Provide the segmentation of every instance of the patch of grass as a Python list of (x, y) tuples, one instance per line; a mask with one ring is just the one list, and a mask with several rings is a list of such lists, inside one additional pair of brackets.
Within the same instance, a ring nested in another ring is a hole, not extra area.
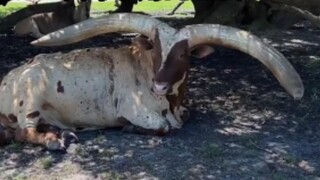
[(89, 155), (87, 151), (86, 152), (85, 148), (80, 145), (78, 146), (77, 146), (75, 150), (76, 154), (80, 155), (78, 156), (87, 157)]
[(271, 175), (271, 179), (274, 180), (286, 180), (287, 178), (281, 173), (274, 173)]
[(103, 173), (99, 175), (101, 179), (105, 180), (110, 179), (115, 180), (119, 180), (124, 178), (123, 176), (117, 173), (113, 172), (107, 172)]
[(101, 143), (105, 142), (106, 139), (104, 135), (102, 134), (98, 135), (93, 141), (96, 143)]
[(225, 155), (224, 154), (224, 152), (223, 148), (218, 145), (219, 144), (214, 143), (210, 143), (208, 146), (204, 147), (203, 152), (203, 154), (206, 156), (204, 157), (213, 158), (221, 156)]
[(311, 56), (310, 58), (311, 60), (304, 66), (309, 69), (310, 73), (310, 74), (315, 75), (319, 75), (320, 73), (320, 69), (319, 71), (320, 65), (320, 57), (318, 56)]
[(319, 84), (320, 76), (320, 56), (311, 56), (309, 57), (310, 61), (305, 64), (305, 68), (307, 72), (307, 76), (304, 78), (309, 81), (304, 82), (305, 84), (305, 88), (306, 92), (305, 93), (305, 97), (309, 98), (310, 101), (300, 105), (302, 107), (297, 110), (301, 110), (301, 115), (303, 120), (305, 119), (309, 120), (310, 119), (317, 119), (317, 116), (315, 116), (320, 110), (320, 88)]
[(319, 102), (320, 100), (320, 89), (314, 88), (311, 90), (311, 95), (310, 95), (312, 103), (313, 102)]
[(4, 7), (0, 7), (0, 19), (10, 14), (11, 13), (12, 13), (26, 6), (26, 3), (15, 2), (11, 2), (9, 3)]
[[(147, 13), (162, 12), (168, 12), (172, 11), (179, 1), (180, 0), (176, 0), (164, 1), (156, 2), (145, 0), (141, 2), (134, 6), (133, 11), (138, 11), (138, 12), (142, 11)], [(116, 8), (114, 5), (114, 1), (109, 1), (105, 2), (94, 2), (91, 7), (92, 7), (92, 11), (106, 11), (115, 10)], [(186, 1), (178, 10), (178, 12), (182, 10), (185, 11), (192, 11), (194, 10), (193, 5), (191, 1)]]
[(14, 141), (9, 144), (9, 148), (16, 149), (21, 149), (22, 148), (22, 144), (18, 142)]
[(294, 156), (289, 154), (286, 154), (282, 157), (285, 162), (289, 164), (295, 164), (299, 163), (299, 159), (298, 158)]
[(12, 177), (12, 180), (26, 180), (27, 178), (27, 177), (21, 174), (17, 174), (19, 175)]
[(311, 81), (305, 87), (306, 91), (304, 99), (305, 99), (305, 101), (301, 101), (295, 109), (295, 115), (300, 118), (299, 119), (301, 130), (305, 131), (306, 129), (303, 128), (307, 127), (310, 123), (311, 121), (315, 121), (317, 122), (319, 118), (318, 113), (320, 110), (320, 94), (319, 79), (317, 75), (317, 77), (308, 79)]
[(258, 137), (252, 134), (248, 135), (242, 135), (235, 138), (234, 141), (235, 141), (240, 144), (249, 149), (253, 149), (257, 148), (255, 146), (255, 144), (258, 144)]
[(45, 157), (40, 159), (40, 164), (42, 168), (46, 170), (52, 167), (53, 165), (53, 159), (50, 157)]
[(111, 157), (117, 154), (117, 152), (106, 149), (105, 149), (101, 152), (101, 156), (110, 158)]

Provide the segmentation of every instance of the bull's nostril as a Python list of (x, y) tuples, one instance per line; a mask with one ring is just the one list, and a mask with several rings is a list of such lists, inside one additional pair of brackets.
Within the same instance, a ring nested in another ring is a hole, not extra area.
[(166, 90), (168, 86), (169, 85), (164, 85), (162, 88), (162, 90)]
[(162, 82), (158, 83), (160, 82), (155, 82), (153, 87), (154, 91), (161, 92), (167, 91), (169, 87), (169, 84), (165, 82)]

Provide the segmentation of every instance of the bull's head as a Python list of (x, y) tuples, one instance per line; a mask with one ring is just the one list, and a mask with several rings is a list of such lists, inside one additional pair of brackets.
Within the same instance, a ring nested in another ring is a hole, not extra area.
[(152, 17), (138, 14), (114, 14), (103, 17), (88, 20), (49, 34), (31, 43), (40, 46), (56, 46), (74, 43), (95, 36), (106, 33), (117, 32), (135, 32), (140, 33), (149, 37), (153, 46), (153, 51), (152, 55), (154, 63), (155, 76), (153, 86), (154, 92), (160, 95), (177, 94), (179, 86), (185, 83), (188, 68), (190, 52), (198, 48), (200, 57), (207, 55), (211, 51), (207, 48), (203, 48), (204, 45), (218, 45), (233, 48), (239, 50), (252, 56), (261, 62), (271, 71), (288, 93), (296, 99), (300, 99), (303, 95), (304, 89), (301, 79), (293, 67), (282, 54), (269, 45), (264, 43), (261, 39), (245, 31), (230, 27), (221, 25), (191, 25), (178, 30)]

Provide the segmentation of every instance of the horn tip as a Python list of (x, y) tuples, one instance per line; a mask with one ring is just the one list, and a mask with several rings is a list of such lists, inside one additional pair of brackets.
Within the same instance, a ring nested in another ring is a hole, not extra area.
[(32, 41), (30, 44), (36, 46), (38, 45), (39, 41), (37, 40)]
[(41, 38), (35, 40), (30, 43), (31, 45), (38, 46), (51, 46), (52, 44), (50, 42), (51, 37), (47, 35), (46, 35), (42, 37), (39, 37)]
[(300, 88), (296, 90), (292, 93), (292, 95), (295, 101), (296, 100), (297, 101), (302, 99), (302, 98), (304, 94), (304, 87)]

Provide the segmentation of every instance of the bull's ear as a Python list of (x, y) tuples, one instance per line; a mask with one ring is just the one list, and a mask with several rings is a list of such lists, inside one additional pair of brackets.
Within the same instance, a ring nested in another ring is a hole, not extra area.
[(132, 41), (132, 44), (140, 48), (145, 50), (149, 50), (153, 48), (153, 44), (152, 43), (147, 37), (143, 36), (137, 36), (139, 37), (135, 37)]
[(159, 50), (160, 52), (161, 50), (160, 41), (159, 32), (158, 28), (153, 28), (155, 29), (152, 29), (150, 38), (155, 49)]
[(215, 52), (213, 51), (215, 51), (213, 47), (208, 45), (199, 45), (201, 46), (197, 46), (190, 49), (190, 54), (195, 57), (201, 59), (199, 58), (203, 58), (213, 53)]
[(162, 49), (161, 48), (160, 37), (158, 28), (153, 28), (155, 29), (152, 29), (151, 33), (150, 38), (152, 42), (153, 48), (153, 57), (160, 61), (161, 61), (162, 57), (161, 56)]
[(151, 30), (150, 37), (150, 39), (154, 42), (152, 43), (157, 43), (155, 42), (159, 41), (159, 32), (158, 28), (154, 28)]

